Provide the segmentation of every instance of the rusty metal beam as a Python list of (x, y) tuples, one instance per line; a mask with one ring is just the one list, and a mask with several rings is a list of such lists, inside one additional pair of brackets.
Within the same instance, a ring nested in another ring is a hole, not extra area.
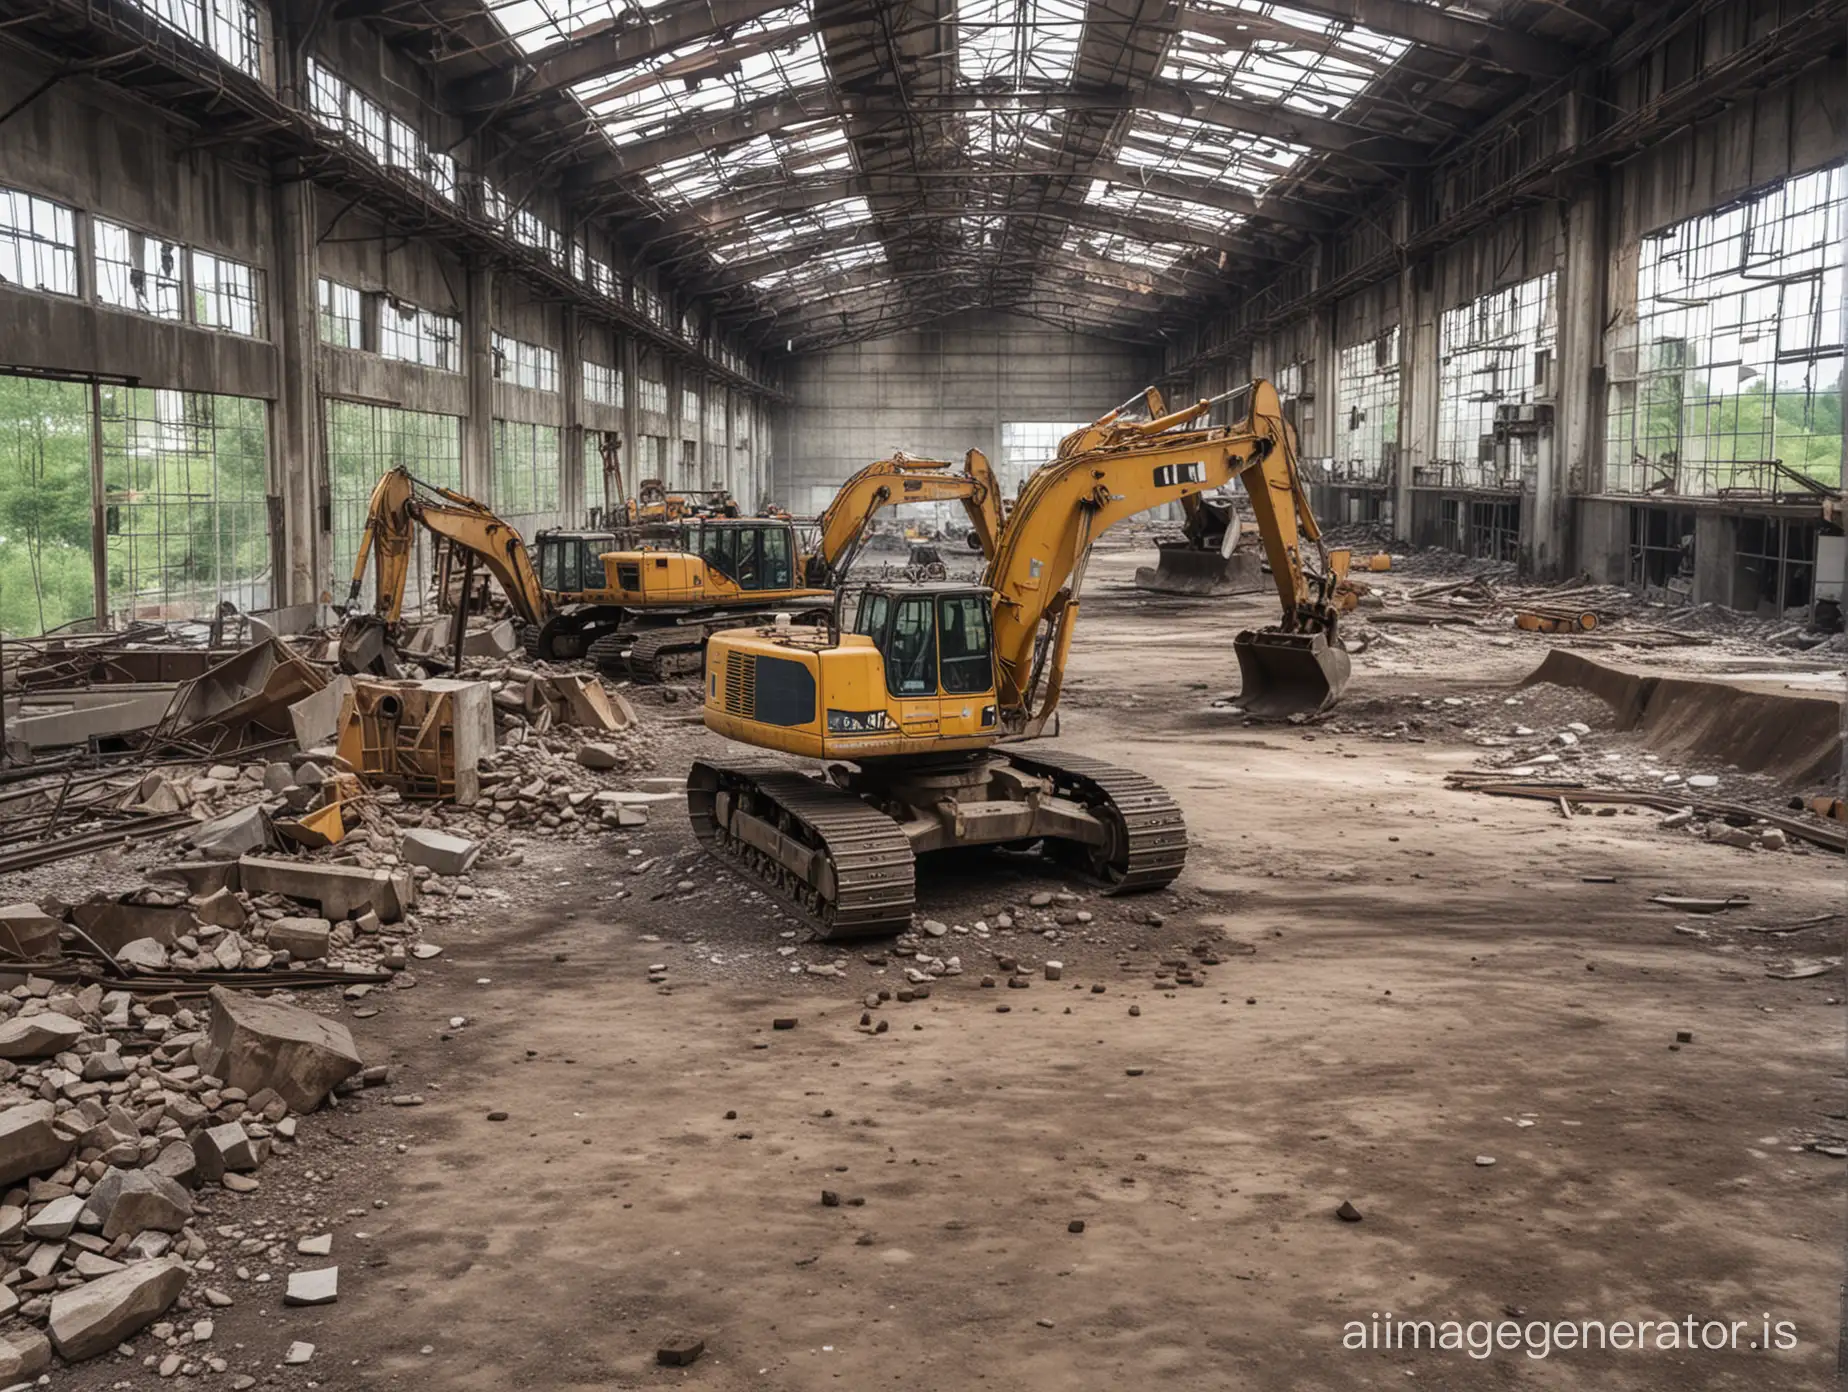
[(1585, 61), (1585, 54), (1567, 44), (1447, 10), (1421, 0), (1290, 0), (1289, 9), (1363, 27), (1379, 35), (1401, 40), (1451, 56), (1468, 59), (1518, 75), (1546, 78), (1563, 76)]

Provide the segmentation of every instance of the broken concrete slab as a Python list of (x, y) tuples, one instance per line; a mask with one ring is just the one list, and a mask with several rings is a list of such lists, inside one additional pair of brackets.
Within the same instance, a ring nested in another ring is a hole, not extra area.
[(81, 1022), (54, 1011), (46, 1011), (35, 1015), (15, 1017), (0, 1023), (0, 1059), (30, 1059), (47, 1057), (73, 1047), (84, 1034), (84, 1027)]
[(212, 1016), (204, 1066), (215, 1076), (250, 1093), (271, 1087), (295, 1112), (312, 1112), (336, 1085), (360, 1070), (362, 1063), (346, 1026), (302, 1009), (216, 987), (211, 990)]
[(287, 950), (293, 960), (308, 961), (319, 960), (327, 955), (332, 925), (326, 918), (286, 916), (269, 923), (266, 943), (273, 950)]
[(71, 1194), (51, 1201), (41, 1207), (28, 1218), (24, 1230), (27, 1237), (42, 1240), (61, 1240), (67, 1237), (75, 1226), (85, 1204), (84, 1198)]
[(183, 1186), (171, 1179), (147, 1170), (125, 1170), (112, 1167), (104, 1174), (85, 1201), (86, 1226), (92, 1220), (100, 1222), (102, 1236), (108, 1240), (133, 1236), (146, 1231), (178, 1233), (192, 1217), (192, 1200)]
[(190, 895), (204, 897), (225, 889), (236, 890), (240, 887), (237, 859), (214, 859), (195, 861), (183, 861), (153, 869), (147, 872), (149, 878), (154, 880), (178, 882), (186, 887)]
[[(10, 1185), (31, 1176), (57, 1169), (69, 1158), (77, 1143), (75, 1138), (62, 1135), (53, 1125), (55, 1109), (50, 1101), (33, 1101), (15, 1105), (0, 1112), (0, 1186)], [(4, 1229), (0, 1226), (0, 1237), (4, 1237)]]
[(284, 1298), (285, 1306), (315, 1306), (331, 1304), (337, 1302), (338, 1266), (320, 1269), (294, 1272), (289, 1275)]
[(173, 1304), (185, 1286), (188, 1271), (179, 1258), (171, 1257), (135, 1264), (115, 1274), (106, 1275), (77, 1288), (57, 1293), (52, 1300), (49, 1325), (52, 1342), (65, 1360), (78, 1361), (103, 1353), (128, 1339), (153, 1322)]
[(618, 746), (604, 743), (589, 742), (579, 746), (576, 756), (578, 763), (584, 767), (595, 770), (611, 770), (621, 768), (626, 761), (624, 753)]
[(463, 837), (427, 828), (410, 828), (403, 832), (400, 854), (403, 859), (413, 865), (424, 866), (439, 874), (454, 876), (465, 873), (480, 855), (481, 843)]
[[(195, 923), (191, 909), (185, 905), (162, 902), (160, 891), (140, 890), (114, 898), (99, 894), (73, 906), (70, 917), (76, 926), (102, 950), (113, 955), (118, 948), (137, 939), (150, 938), (170, 948), (179, 937), (191, 932)], [(172, 891), (166, 891), (167, 897), (174, 897)]]
[(170, 1179), (188, 1189), (196, 1188), (201, 1181), (196, 1149), (189, 1141), (176, 1140), (163, 1147), (151, 1164), (147, 1167), (150, 1172)]
[(0, 906), (0, 951), (13, 957), (29, 960), (54, 958), (61, 955), (59, 936), (63, 926), (60, 920), (46, 913), (35, 903), (21, 902)]
[(206, 823), (190, 834), (189, 841), (192, 846), (209, 857), (239, 856), (269, 847), (275, 841), (268, 817), (262, 806), (253, 804)]
[(384, 922), (397, 922), (415, 903), (415, 880), (409, 871), (369, 870), (353, 866), (304, 862), (268, 857), (244, 856), (239, 864), (244, 891), (251, 894), (273, 893), (318, 906), (322, 916), (336, 922), (370, 909)]

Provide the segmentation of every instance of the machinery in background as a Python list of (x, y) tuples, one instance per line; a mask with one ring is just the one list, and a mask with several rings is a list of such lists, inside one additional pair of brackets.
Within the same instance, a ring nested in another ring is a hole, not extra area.
[[(708, 633), (784, 611), (825, 617), (877, 511), (910, 502), (960, 500), (974, 528), (992, 538), (1000, 517), (997, 491), (985, 457), (973, 450), (960, 474), (947, 462), (894, 457), (868, 466), (846, 482), (817, 524), (817, 540), (805, 550), (800, 527), (790, 518), (684, 511), (671, 522), (643, 515), (635, 525), (657, 529), (639, 544), (623, 548), (621, 531), (549, 531), (539, 536), (537, 566), (519, 534), (483, 504), (451, 489), (424, 486), (403, 468), (388, 471), (375, 487), (347, 598), (340, 659), (344, 671), (396, 675), (394, 634), (401, 619), (416, 530), (421, 526), (447, 543), (438, 570), (447, 578), (460, 560), (462, 601), (457, 606), (455, 661), (458, 665), (465, 615), (479, 565), (500, 585), (520, 624), (523, 644), (531, 655), (552, 661), (588, 657), (618, 675), (657, 680), (700, 673)], [(377, 565), (376, 605), (370, 614), (355, 610), (370, 558)], [(639, 504), (671, 511), (672, 497)]]
[(742, 744), (826, 763), (825, 780), (761, 759), (696, 761), (688, 779), (689, 811), (696, 833), (714, 851), (751, 871), (832, 939), (903, 931), (914, 908), (917, 855), (967, 846), (1035, 847), (1118, 892), (1166, 885), (1185, 863), (1186, 831), (1179, 808), (1163, 789), (1139, 773), (1061, 751), (1041, 752), (1024, 743), (1045, 733), (1056, 712), (1075, 628), (1086, 561), (1094, 541), (1117, 521), (1240, 479), (1249, 493), (1284, 611), (1277, 627), (1238, 635), (1235, 646), (1245, 681), (1239, 704), (1261, 715), (1319, 711), (1339, 696), (1350, 661), (1336, 640), (1335, 577), (1298, 476), (1294, 435), (1270, 383), (1251, 385), (1243, 418), (1231, 427), (1190, 429), (1214, 404), (1208, 400), (1147, 420), (1125, 420), (1116, 410), (1064, 439), (1056, 458), (1031, 476), (1001, 527), (981, 584), (893, 582), (863, 586), (849, 619), (842, 608), (827, 630), (784, 624), (722, 632), (711, 640), (703, 702), (707, 728)]
[(1158, 540), (1158, 566), (1137, 568), (1134, 581), (1137, 588), (1158, 593), (1207, 596), (1222, 596), (1258, 592), (1265, 587), (1263, 567), (1255, 541), (1255, 524), (1247, 532), (1234, 496), (1227, 492), (1211, 495), (1193, 495), (1182, 500), (1184, 518), (1181, 538)]

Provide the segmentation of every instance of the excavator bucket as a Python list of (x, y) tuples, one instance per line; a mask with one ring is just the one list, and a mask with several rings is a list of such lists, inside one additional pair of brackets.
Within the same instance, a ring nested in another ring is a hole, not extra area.
[(1159, 564), (1155, 567), (1138, 567), (1134, 583), (1138, 589), (1162, 593), (1201, 596), (1224, 596), (1260, 591), (1268, 586), (1258, 554), (1255, 550), (1238, 551), (1223, 557), (1218, 548), (1204, 549), (1185, 542), (1161, 542), (1159, 546)]
[(1241, 673), (1241, 690), (1236, 702), (1247, 713), (1265, 720), (1314, 715), (1336, 703), (1349, 680), (1352, 665), (1348, 653), (1339, 646), (1331, 647), (1323, 634), (1293, 633), (1275, 629), (1241, 631), (1235, 638), (1234, 647)]

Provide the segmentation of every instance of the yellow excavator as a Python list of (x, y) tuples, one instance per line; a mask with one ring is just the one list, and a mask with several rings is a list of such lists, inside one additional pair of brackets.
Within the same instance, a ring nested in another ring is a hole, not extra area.
[[(1089, 548), (1110, 525), (1239, 478), (1247, 489), (1283, 607), (1280, 625), (1235, 639), (1248, 711), (1273, 716), (1319, 711), (1337, 699), (1349, 676), (1349, 658), (1336, 639), (1336, 563), (1325, 549), (1298, 476), (1295, 439), (1273, 385), (1259, 383), (1167, 414), (1156, 392), (1147, 393), (1148, 419), (1130, 420), (1115, 411), (1063, 439), (1056, 457), (1027, 480), (990, 553), (983, 584), (871, 584), (861, 590), (853, 620), (823, 630), (780, 624), (718, 633), (709, 645), (703, 715), (709, 729), (744, 744), (825, 763), (825, 781), (764, 758), (696, 761), (688, 778), (689, 811), (696, 834), (712, 850), (758, 875), (829, 939), (905, 930), (913, 910), (915, 856), (935, 850), (978, 845), (1041, 846), (1044, 852), (1117, 892), (1165, 886), (1181, 871), (1187, 836), (1179, 806), (1149, 778), (1089, 757), (1028, 749), (1057, 709)], [(1230, 427), (1196, 427), (1218, 401), (1245, 394), (1244, 417)]]
[[(623, 675), (657, 680), (700, 673), (708, 633), (777, 613), (825, 615), (878, 510), (912, 502), (959, 501), (990, 549), (1001, 526), (999, 488), (985, 456), (972, 450), (959, 473), (946, 461), (913, 459), (901, 453), (863, 468), (844, 485), (820, 520), (818, 541), (805, 552), (793, 518), (688, 514), (675, 520), (672, 538), (636, 549), (606, 549), (602, 533), (545, 533), (536, 567), (519, 533), (479, 502), (454, 490), (423, 484), (402, 467), (387, 472), (375, 486), (344, 609), (340, 662), (347, 671), (386, 671), (391, 664), (392, 630), (400, 621), (417, 526), (445, 539), (469, 568), (481, 563), (504, 591), (522, 625), (529, 653), (555, 661), (586, 657)], [(356, 611), (369, 558), (376, 560), (376, 600), (372, 613)]]

